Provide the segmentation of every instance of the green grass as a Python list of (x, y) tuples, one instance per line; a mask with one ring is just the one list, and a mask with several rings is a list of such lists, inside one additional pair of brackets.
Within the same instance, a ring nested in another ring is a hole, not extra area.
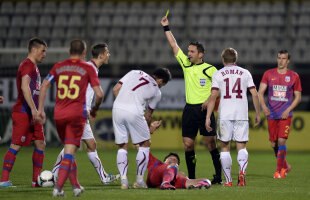
[[(123, 200), (132, 199), (162, 200), (167, 199), (209, 199), (214, 199), (218, 200), (223, 199), (229, 200), (240, 199), (260, 200), (293, 199), (295, 200), (310, 199), (310, 152), (289, 152), (287, 159), (292, 166), (292, 170), (285, 179), (274, 180), (272, 177), (276, 165), (276, 161), (271, 150), (269, 151), (249, 151), (249, 163), (247, 171), (247, 186), (241, 188), (236, 186), (238, 173), (238, 165), (236, 159), (236, 152), (232, 152), (233, 167), (232, 167), (233, 187), (229, 188), (221, 186), (213, 186), (208, 190), (188, 190), (162, 191), (158, 189), (138, 189), (121, 190), (119, 181), (110, 185), (102, 185), (96, 173), (88, 159), (87, 155), (85, 151), (78, 151), (77, 156), (79, 181), (85, 188), (85, 192), (79, 199), (119, 199)], [(52, 199), (52, 188), (30, 188), (32, 173), (32, 148), (24, 148), (18, 155), (10, 179), (17, 188), (0, 188), (0, 199), (20, 199), (24, 200), (31, 199)], [(198, 161), (196, 172), (197, 177), (205, 177), (211, 179), (214, 171), (210, 155), (207, 151), (196, 151)], [(117, 150), (100, 150), (98, 151), (107, 172), (117, 174), (116, 159)], [(45, 161), (43, 169), (51, 169), (61, 148), (47, 148), (46, 152)], [(129, 164), (128, 177), (131, 184), (134, 182), (136, 166), (135, 161), (136, 152), (132, 150), (128, 152), (129, 158)], [(73, 199), (72, 191), (68, 180), (64, 188), (66, 195), (65, 199)], [(156, 150), (152, 150), (154, 157), (162, 158), (171, 151)], [(180, 169), (186, 172), (186, 168), (183, 151), (177, 151), (181, 158), (181, 162)], [(0, 147), (0, 164), (2, 165), (4, 155), (8, 147)]]

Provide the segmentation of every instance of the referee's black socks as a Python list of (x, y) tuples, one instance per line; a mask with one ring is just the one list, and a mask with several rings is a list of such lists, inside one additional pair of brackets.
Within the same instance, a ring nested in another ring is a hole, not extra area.
[(194, 149), (193, 151), (185, 151), (185, 155), (186, 161), (188, 172), (188, 177), (191, 179), (195, 179), (195, 173), (196, 161), (196, 157)]
[(217, 177), (221, 178), (221, 169), (222, 171), (220, 159), (220, 154), (217, 148), (213, 149), (215, 150), (210, 151), (211, 157), (212, 155), (213, 164), (215, 169), (216, 175)]

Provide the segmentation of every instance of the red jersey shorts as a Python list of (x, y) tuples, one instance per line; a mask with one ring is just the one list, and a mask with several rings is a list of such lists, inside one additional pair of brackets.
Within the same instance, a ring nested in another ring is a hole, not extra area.
[(279, 137), (280, 138), (288, 138), (289, 132), (290, 134), (290, 129), (291, 125), (292, 117), (288, 117), (288, 118), (284, 120), (280, 119), (268, 119), (268, 123), (269, 139), (271, 141), (277, 141)]
[(59, 138), (60, 138), (62, 143), (65, 144), (73, 144), (77, 146), (78, 148), (80, 145), (81, 137), (82, 137), (86, 121), (86, 119), (82, 117), (73, 117), (71, 118), (55, 120), (55, 122)]
[[(169, 165), (170, 164), (164, 164), (157, 166), (150, 171), (147, 178), (147, 186), (150, 188), (160, 188), (160, 186), (163, 180), (164, 171), (166, 170)], [(171, 183), (173, 185), (178, 189), (181, 189), (186, 188), (185, 185), (185, 184), (188, 179), (189, 178), (182, 177), (182, 178), (177, 175)]]
[(14, 144), (22, 146), (30, 146), (32, 141), (37, 140), (41, 140), (45, 141), (44, 133), (43, 132), (43, 128), (42, 124), (38, 123), (34, 123), (31, 117), (26, 113), (12, 112), (12, 116), (13, 126), (12, 134), (11, 143)]

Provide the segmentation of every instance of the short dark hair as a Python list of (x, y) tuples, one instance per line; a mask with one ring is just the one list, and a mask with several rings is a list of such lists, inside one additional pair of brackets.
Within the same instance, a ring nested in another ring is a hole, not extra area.
[(278, 54), (288, 54), (288, 59), (290, 59), (291, 55), (289, 53), (286, 49), (281, 49), (283, 50), (278, 51)]
[(74, 39), (76, 40), (71, 41), (70, 46), (70, 51), (71, 55), (82, 55), (82, 54), (86, 47), (86, 45), (85, 41), (78, 39)]
[(42, 45), (44, 45), (46, 48), (47, 46), (46, 42), (39, 38), (35, 37), (33, 38), (31, 38), (28, 43), (28, 52), (30, 53), (32, 48), (38, 48)]
[(224, 61), (224, 63), (235, 63), (237, 60), (238, 55), (236, 50), (232, 48), (228, 48), (224, 50), (223, 49), (222, 55), (221, 55)]
[(153, 75), (158, 79), (163, 79), (163, 82), (166, 83), (171, 80), (172, 76), (171, 78), (171, 74), (169, 70), (170, 69), (164, 68), (160, 68), (156, 69), (153, 73)]
[(198, 51), (198, 53), (204, 53), (204, 51), (205, 51), (203, 46), (200, 42), (196, 41), (194, 42), (190, 42), (190, 45), (196, 46), (196, 47)]
[(178, 160), (178, 166), (180, 163), (180, 159), (178, 155), (178, 154), (170, 152), (164, 159), (164, 163), (165, 162), (167, 158), (171, 156), (175, 156)]
[(101, 43), (93, 45), (91, 49), (92, 57), (94, 58), (98, 58), (99, 54), (103, 54), (108, 46), (106, 43)]

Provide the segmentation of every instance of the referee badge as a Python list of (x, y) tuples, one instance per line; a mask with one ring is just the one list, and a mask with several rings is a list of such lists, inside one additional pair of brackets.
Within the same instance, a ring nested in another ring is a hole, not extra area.
[(200, 84), (202, 87), (205, 86), (206, 82), (206, 79), (200, 79)]

